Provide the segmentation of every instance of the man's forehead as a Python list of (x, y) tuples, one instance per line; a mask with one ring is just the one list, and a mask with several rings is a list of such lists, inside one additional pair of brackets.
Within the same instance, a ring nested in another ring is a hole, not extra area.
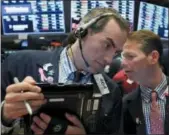
[(114, 39), (112, 40), (117, 44), (126, 40), (127, 36), (127, 32), (122, 30), (121, 29), (117, 23), (114, 19), (113, 19), (109, 21), (104, 29), (103, 29), (102, 33), (106, 36), (112, 38), (110, 39)]
[(122, 54), (137, 54), (137, 52), (135, 50), (131, 49), (123, 49)]
[(125, 44), (123, 48), (122, 54), (137, 54), (142, 53), (142, 51), (139, 45), (137, 45)]
[(135, 41), (129, 41), (127, 40), (124, 45), (123, 48), (124, 49), (130, 49), (128, 48), (133, 49), (139, 49), (139, 51), (142, 45), (139, 43)]

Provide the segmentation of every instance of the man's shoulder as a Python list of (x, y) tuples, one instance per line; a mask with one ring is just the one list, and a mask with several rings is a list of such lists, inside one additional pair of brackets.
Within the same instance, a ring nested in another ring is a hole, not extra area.
[(52, 52), (40, 50), (24, 50), (16, 52), (13, 56), (24, 58), (34, 58), (34, 59), (38, 58), (42, 58), (48, 56), (49, 56), (53, 53)]
[(139, 87), (137, 88), (131, 92), (123, 96), (123, 104), (124, 108), (129, 104), (136, 101), (139, 97), (140, 93), (140, 88)]
[(43, 63), (45, 61), (49, 61), (53, 55), (54, 57), (55, 53), (56, 55), (58, 51), (62, 49), (60, 48), (58, 48), (52, 51), (36, 50), (25, 50), (17, 51), (17, 52), (12, 54), (8, 56), (9, 58), (7, 59), (15, 59), (17, 61), (21, 61), (26, 62), (30, 61), (28, 62), (39, 61), (41, 64), (41, 62)]

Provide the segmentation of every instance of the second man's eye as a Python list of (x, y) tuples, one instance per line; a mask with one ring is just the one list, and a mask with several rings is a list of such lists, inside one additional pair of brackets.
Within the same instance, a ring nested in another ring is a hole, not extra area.
[(132, 55), (127, 55), (126, 58), (129, 59), (133, 59), (135, 57)]

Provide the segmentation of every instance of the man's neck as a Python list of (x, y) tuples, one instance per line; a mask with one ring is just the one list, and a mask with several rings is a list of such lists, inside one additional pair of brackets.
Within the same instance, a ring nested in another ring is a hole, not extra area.
[(155, 89), (160, 83), (161, 82), (163, 77), (163, 73), (161, 69), (162, 68), (156, 67), (158, 68), (155, 68), (152, 70), (151, 71), (150, 73), (149, 71), (149, 75), (146, 80), (144, 77), (143, 81), (138, 82), (142, 85), (151, 89)]
[(68, 49), (68, 53), (71, 54), (71, 57), (70, 57), (73, 63), (78, 71), (82, 71), (86, 68), (84, 68), (85, 66), (84, 61), (81, 54), (79, 44), (77, 40), (75, 43), (71, 45), (72, 46)]

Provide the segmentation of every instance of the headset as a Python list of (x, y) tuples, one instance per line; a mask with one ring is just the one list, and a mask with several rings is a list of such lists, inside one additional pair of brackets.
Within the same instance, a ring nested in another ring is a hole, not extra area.
[(81, 39), (86, 36), (88, 32), (88, 28), (102, 18), (109, 16), (115, 15), (112, 13), (106, 13), (101, 15), (100, 15), (92, 19), (87, 23), (83, 24), (80, 25), (80, 28), (79, 26), (75, 32), (75, 35), (79, 40), (80, 52), (81, 50), (82, 57), (84, 61), (87, 68), (89, 68), (89, 64), (86, 60), (83, 54), (82, 48)]
[(80, 34), (81, 38), (82, 38), (87, 35), (87, 29), (92, 25), (102, 18), (109, 16), (112, 16), (114, 14), (112, 13), (106, 13), (101, 15), (100, 15), (94, 18), (87, 23), (84, 24), (84, 23), (80, 25), (81, 26), (77, 28), (75, 32), (75, 35), (78, 39)]

